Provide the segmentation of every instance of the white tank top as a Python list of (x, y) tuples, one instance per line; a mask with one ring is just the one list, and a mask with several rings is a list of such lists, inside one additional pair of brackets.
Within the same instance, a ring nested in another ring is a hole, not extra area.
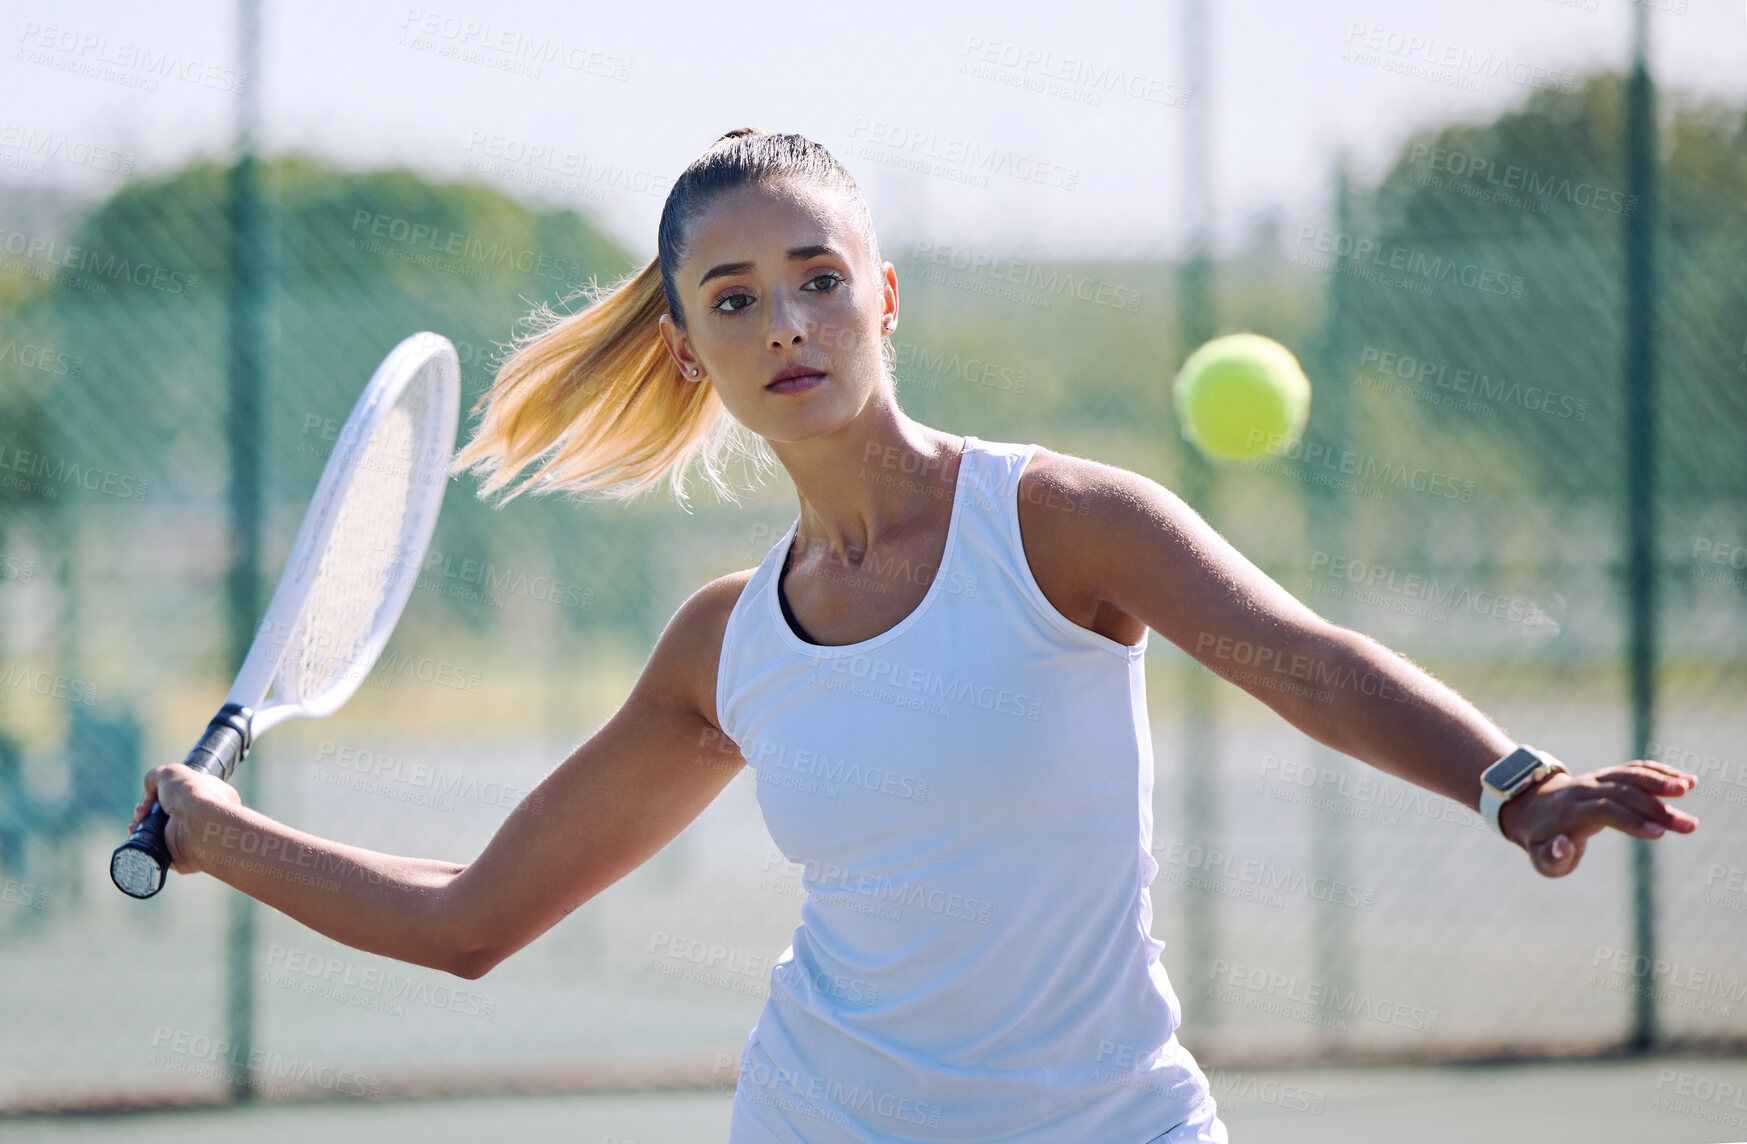
[(801, 923), (772, 969), (769, 998), (741, 1056), (730, 1144), (933, 1141), (1149, 1143), (1185, 1121), (1209, 1099), (1206, 1077), (1175, 1037), (1181, 1010), (1151, 934), (1153, 764), (1142, 661), (1148, 636), (1130, 647), (1073, 623), (1046, 600), (1022, 553), (1018, 513), (1018, 476), (1038, 447), (966, 438), (941, 566), (913, 570), (931, 584), (918, 608), (886, 632), (858, 643), (832, 647), (807, 642), (786, 621), (776, 589), (799, 517), (746, 583), (725, 628), (716, 697), (723, 728), (755, 770), (757, 798), (773, 841), (802, 874)]

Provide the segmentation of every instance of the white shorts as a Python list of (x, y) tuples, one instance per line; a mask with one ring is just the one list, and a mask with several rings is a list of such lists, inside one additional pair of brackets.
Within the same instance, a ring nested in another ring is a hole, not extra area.
[[(1214, 1103), (1211, 1098), (1184, 1122), (1146, 1144), (1230, 1144), (1226, 1126), (1218, 1119)], [(749, 1122), (747, 1110), (736, 1100), (733, 1112), (729, 1138), (730, 1144), (779, 1144)]]
[(1146, 1144), (1230, 1144), (1226, 1126), (1218, 1117), (1215, 1102), (1210, 1096), (1187, 1120)]
[[(852, 1144), (854, 1138), (839, 1125), (824, 1119), (812, 1119), (801, 1129), (791, 1126), (781, 1111), (795, 1111), (788, 1103), (788, 1097), (774, 1083), (764, 1087), (753, 1086), (747, 1078), (760, 1072), (769, 1076), (773, 1068), (754, 1037), (750, 1037), (740, 1060), (741, 1076), (732, 1106), (728, 1144)], [(1209, 1095), (1187, 1119), (1144, 1144), (1230, 1144), (1226, 1127), (1218, 1118), (1215, 1100)], [(752, 1071), (754, 1061), (763, 1067)]]

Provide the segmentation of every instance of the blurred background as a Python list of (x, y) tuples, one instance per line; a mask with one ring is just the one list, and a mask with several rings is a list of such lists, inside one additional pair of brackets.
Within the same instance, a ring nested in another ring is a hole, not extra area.
[[(735, 1064), (799, 914), (800, 880), (763, 828), (749, 769), (671, 846), (483, 979), (470, 982), (346, 949), (206, 878), (177, 878), (149, 904), (123, 898), (106, 877), (148, 767), (181, 759), (229, 687), (337, 432), (374, 364), (407, 333), (432, 328), (456, 342), (469, 407), (525, 314), (645, 265), (672, 178), (722, 131), (751, 124), (825, 144), (862, 183), (902, 292), (897, 393), (912, 417), (949, 432), (1042, 445), (1136, 470), (1176, 489), (1261, 568), (1323, 615), (1380, 638), (1579, 771), (1647, 756), (1699, 773), (1693, 837), (1597, 837), (1573, 877), (1546, 881), (1464, 809), (1320, 747), (1162, 639), (1146, 653), (1156, 763), (1154, 930), (1227, 1123), (1271, 1139), (1320, 1139), (1352, 1107), (1429, 1139), (1484, 1099), (1455, 1082), (1398, 1105), (1406, 1062), (1508, 1063), (1524, 1122), (1554, 1133), (1578, 1114), (1537, 1086), (1563, 1068), (1592, 1094), (1590, 1138), (1709, 1140), (1747, 1136), (1747, 454), (1747, 19), (1733, 0), (1151, 4), (617, 7), (533, 2), (423, 7), (219, 0), (164, 5), (0, 3), (0, 860), (0, 1134), (265, 1130), (290, 1108), (333, 1138), (502, 1130), (516, 1092), (520, 1139), (723, 1139)], [(267, 736), (236, 777), (248, 803), (303, 830), (376, 849), (469, 861), (524, 794), (618, 707), (674, 608), (709, 579), (759, 562), (796, 514), (795, 492), (780, 469), (724, 504), (695, 479), (684, 507), (660, 492), (630, 505), (527, 499), (494, 511), (456, 481), (407, 612), (369, 682), (338, 715)], [(1258, 463), (1211, 468), (1179, 436), (1169, 383), (1196, 344), (1241, 329), (1274, 336), (1299, 354), (1315, 390), (1304, 441)]]

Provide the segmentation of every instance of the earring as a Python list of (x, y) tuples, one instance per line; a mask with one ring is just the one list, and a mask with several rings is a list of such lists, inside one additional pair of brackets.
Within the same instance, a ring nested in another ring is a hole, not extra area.
[(690, 374), (695, 377), (699, 372), (697, 368), (693, 367), (690, 371)]

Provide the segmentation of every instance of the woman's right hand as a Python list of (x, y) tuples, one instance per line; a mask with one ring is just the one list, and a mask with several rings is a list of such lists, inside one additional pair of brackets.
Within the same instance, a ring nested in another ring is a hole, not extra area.
[(202, 872), (197, 841), (200, 824), (209, 820), (213, 810), (226, 805), (241, 806), (241, 796), (235, 787), (216, 776), (195, 770), (180, 762), (155, 767), (144, 776), (145, 797), (136, 806), (130, 830), (144, 820), (155, 799), (168, 818), (164, 839), (172, 858), (171, 870), (185, 874)]

